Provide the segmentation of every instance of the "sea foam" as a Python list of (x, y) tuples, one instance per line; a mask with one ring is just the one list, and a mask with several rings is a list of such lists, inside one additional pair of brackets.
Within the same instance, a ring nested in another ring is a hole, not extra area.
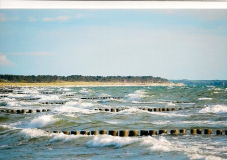
[(116, 148), (124, 147), (125, 146), (133, 143), (138, 142), (138, 138), (124, 137), (116, 137), (108, 135), (103, 135), (101, 136), (96, 136), (92, 139), (87, 142), (87, 146), (90, 147), (101, 147), (114, 146)]
[(151, 147), (148, 149), (155, 151), (162, 151), (167, 152), (171, 151), (171, 147), (172, 147), (170, 142), (168, 140), (167, 141), (165, 137), (159, 137), (159, 139), (158, 139), (151, 137), (144, 137), (146, 138), (142, 138), (142, 143), (141, 141), (140, 145), (143, 146)]
[(43, 116), (39, 116), (39, 117), (34, 119), (29, 123), (28, 127), (33, 128), (39, 128), (44, 127), (48, 125), (53, 124), (58, 121), (58, 119), (53, 117), (53, 115), (41, 115)]
[(27, 138), (35, 138), (45, 136), (50, 136), (48, 133), (42, 130), (38, 129), (32, 129), (28, 128), (30, 129), (25, 129), (21, 130), (20, 134), (26, 135), (24, 136)]
[(211, 105), (213, 106), (208, 106), (200, 110), (198, 113), (226, 113), (227, 111), (227, 106), (225, 105)]
[(80, 135), (66, 135), (62, 133), (55, 133), (57, 134), (54, 133), (50, 134), (54, 137), (49, 141), (51, 142), (55, 142), (59, 141), (68, 142), (75, 140), (82, 137), (86, 137), (88, 136)]
[(145, 97), (146, 97), (146, 92), (143, 90), (137, 90), (133, 93), (127, 95), (129, 96), (127, 96), (129, 100), (139, 100)]
[(212, 100), (212, 98), (202, 97), (197, 100)]
[(95, 111), (93, 110), (80, 108), (71, 106), (63, 106), (56, 108), (53, 110), (61, 113), (81, 113), (88, 114), (95, 113)]

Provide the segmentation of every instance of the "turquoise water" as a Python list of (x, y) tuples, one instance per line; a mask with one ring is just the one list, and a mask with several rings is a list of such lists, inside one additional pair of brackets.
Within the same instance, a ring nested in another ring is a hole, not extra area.
[[(227, 159), (227, 136), (216, 136), (216, 129), (227, 130), (227, 89), (222, 86), (202, 86), (198, 87), (194, 86), (175, 87), (129, 86), (121, 87), (30, 87), (14, 88), (12, 93), (0, 93), (8, 97), (0, 97), (0, 108), (5, 109), (34, 109), (49, 109), (52, 111), (29, 114), (9, 114), (5, 112), (0, 112), (0, 159), (103, 159), (198, 159)], [(117, 137), (109, 135), (66, 135), (62, 133), (49, 133), (45, 131), (80, 131), (85, 130), (89, 131), (110, 130), (159, 130), (164, 129), (168, 130), (167, 134), (162, 135), (138, 137)], [(190, 135), (190, 128), (212, 129), (212, 135)], [(150, 112), (139, 108), (176, 108), (176, 111), (166, 112)], [(170, 135), (168, 131), (172, 129), (187, 129), (186, 135)], [(110, 109), (113, 108), (125, 108), (118, 112), (101, 112), (94, 109)], [(124, 97), (120, 99), (80, 99), (84, 97)], [(64, 104), (41, 104), (44, 102), (64, 102)], [(36, 100), (25, 100), (30, 98), (39, 98)], [(50, 94), (43, 94), (44, 91), (50, 91)], [(184, 110), (177, 110), (182, 107)]]

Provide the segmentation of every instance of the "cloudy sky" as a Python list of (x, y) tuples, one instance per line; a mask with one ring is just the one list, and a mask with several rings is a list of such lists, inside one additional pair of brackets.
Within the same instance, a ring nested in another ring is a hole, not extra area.
[(106, 10), (0, 10), (0, 74), (35, 75), (100, 75), (104, 76), (119, 75), (125, 75), (140, 76), (147, 75), (158, 76), (170, 79), (227, 79), (227, 10), (151, 10)]

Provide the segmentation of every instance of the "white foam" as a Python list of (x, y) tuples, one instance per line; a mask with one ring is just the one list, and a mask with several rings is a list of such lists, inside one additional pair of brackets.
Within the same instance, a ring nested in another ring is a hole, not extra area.
[(218, 88), (213, 89), (216, 91), (220, 91), (224, 89)]
[(153, 104), (158, 102), (142, 102), (136, 101), (132, 101), (133, 104)]
[(166, 105), (171, 106), (175, 106), (175, 104), (171, 102), (170, 102)]
[(30, 122), (28, 126), (31, 128), (40, 128), (48, 125), (53, 124), (58, 121), (58, 119), (53, 117), (53, 115), (41, 115), (43, 116), (39, 116), (39, 117), (34, 119)]
[[(214, 151), (211, 151), (216, 149), (213, 147), (209, 149), (210, 150), (206, 150), (208, 147), (207, 144), (200, 144), (196, 142), (193, 146), (193, 144), (192, 142), (190, 146), (187, 146), (183, 143), (175, 143), (173, 144), (164, 137), (163, 138), (162, 136), (157, 138), (151, 137), (143, 137), (141, 141), (140, 146), (144, 146), (148, 148), (149, 150), (154, 151), (170, 152), (172, 151), (183, 152), (191, 159), (204, 159), (208, 160), (219, 159), (221, 158), (213, 155), (218, 153)], [(201, 148), (206, 148), (204, 149)]]
[(58, 107), (54, 109), (54, 111), (66, 113), (70, 112), (70, 113), (74, 112), (74, 113), (78, 112), (79, 113), (83, 113), (88, 114), (95, 113), (95, 111), (93, 110), (80, 108), (71, 106), (60, 106), (62, 107)]
[(131, 114), (142, 113), (146, 113), (154, 115), (169, 117), (186, 117), (191, 115), (185, 115), (177, 113), (163, 112), (149, 112), (145, 110), (143, 110), (136, 108), (128, 108), (130, 109), (123, 110), (117, 114)]
[(49, 136), (51, 135), (46, 132), (42, 130), (38, 129), (32, 129), (28, 128), (30, 129), (25, 129), (21, 130), (20, 134), (26, 135), (24, 136), (27, 138), (35, 138), (45, 136)]
[(110, 97), (111, 95), (105, 93), (101, 93), (100, 96), (101, 97)]
[(211, 105), (213, 106), (208, 106), (200, 110), (198, 113), (226, 113), (227, 111), (227, 106), (225, 105)]
[(139, 108), (128, 108), (130, 109), (123, 110), (120, 112), (118, 113), (121, 114), (132, 114), (140, 112), (145, 113), (143, 112), (147, 112), (146, 111), (138, 109)]
[(128, 99), (131, 100), (139, 100), (145, 97), (146, 97), (146, 92), (143, 90), (136, 90), (135, 92), (127, 95)]
[(95, 104), (84, 102), (82, 102), (78, 101), (80, 102), (70, 101), (68, 102), (66, 102), (65, 106), (73, 106), (81, 108), (94, 108)]
[(64, 88), (61, 90), (66, 91), (71, 91), (73, 89), (68, 88)]
[(53, 101), (60, 100), (59, 96), (61, 95), (41, 95), (37, 96), (42, 99), (37, 100), (42, 102), (43, 101)]
[(199, 100), (212, 100), (212, 98), (202, 97), (202, 98), (197, 99)]
[(111, 121), (104, 121), (104, 122), (112, 124), (119, 124), (121, 122)]
[(7, 105), (5, 106), (10, 107), (21, 107), (21, 103), (16, 101), (11, 101), (7, 102)]
[(124, 137), (116, 137), (108, 135), (102, 135), (98, 136), (94, 136), (94, 138), (88, 141), (87, 144), (88, 147), (100, 147), (113, 146), (117, 148), (119, 148), (133, 143), (138, 142), (138, 138)]
[(159, 137), (159, 139), (156, 139), (152, 137), (146, 137), (142, 138), (142, 141), (140, 145), (143, 146), (148, 146), (148, 147), (150, 146), (149, 150), (150, 149), (154, 151), (162, 151), (167, 152), (171, 151), (171, 147), (172, 147), (170, 142), (168, 140), (167, 141), (165, 137)]
[(72, 141), (81, 137), (85, 137), (85, 135), (66, 135), (62, 133), (53, 133), (50, 135), (54, 136), (50, 141), (50, 142), (54, 142), (59, 141), (68, 142)]
[(88, 95), (93, 92), (92, 90), (85, 88), (83, 88), (78, 92), (82, 94)]
[(18, 129), (15, 127), (11, 124), (8, 125), (0, 124), (1, 127), (7, 129)]

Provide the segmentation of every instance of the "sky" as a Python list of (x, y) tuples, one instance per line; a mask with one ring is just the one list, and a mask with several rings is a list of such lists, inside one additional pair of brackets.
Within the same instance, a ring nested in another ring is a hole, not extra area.
[(210, 80), (214, 79), (227, 80), (227, 10), (222, 10), (218, 9), (214, 10), (197, 9), (186, 10), (166, 9), (158, 10), (154, 9), (146, 10), (142, 9), (138, 10), (111, 10), (107, 9), (101, 10), (69, 10), (27, 10), (29, 9), (15, 10), (0, 10), (0, 74), (33, 75), (59, 75), (66, 76), (70, 75), (113, 76), (152, 76), (173, 79)]

